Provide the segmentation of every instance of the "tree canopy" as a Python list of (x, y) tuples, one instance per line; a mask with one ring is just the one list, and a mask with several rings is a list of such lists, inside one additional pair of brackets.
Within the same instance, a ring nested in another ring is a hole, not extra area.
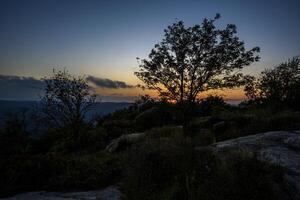
[(244, 66), (250, 65), (252, 62), (259, 61), (259, 56), (255, 53), (259, 53), (259, 48), (255, 47), (250, 50), (246, 50), (244, 46), (244, 42), (239, 39), (236, 35), (236, 26), (232, 24), (228, 24), (225, 29), (217, 29), (214, 22), (221, 17), (218, 13), (213, 19), (207, 19), (206, 17), (200, 25), (195, 25), (187, 28), (182, 21), (174, 23), (166, 28), (164, 38), (160, 43), (156, 44), (149, 55), (148, 59), (141, 59), (139, 69), (135, 74), (138, 78), (144, 82), (143, 88), (152, 89), (156, 90), (162, 98), (179, 103), (185, 101), (194, 102), (197, 98), (198, 94), (211, 89), (228, 88), (239, 86), (243, 83), (242, 78), (243, 74), (239, 72)]

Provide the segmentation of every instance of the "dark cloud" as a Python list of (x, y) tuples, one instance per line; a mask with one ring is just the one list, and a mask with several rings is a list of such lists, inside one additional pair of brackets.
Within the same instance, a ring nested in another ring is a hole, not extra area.
[(97, 87), (108, 88), (116, 89), (121, 88), (133, 88), (134, 86), (126, 84), (125, 82), (119, 81), (109, 80), (111, 79), (98, 78), (93, 76), (89, 76), (85, 79), (90, 82), (96, 85)]
[[(43, 80), (38, 79), (31, 77), (12, 76), (4, 75), (0, 75), (0, 99), (13, 100), (38, 100), (43, 93), (43, 90), (45, 86)], [(108, 79), (99, 78), (91, 76), (89, 76), (85, 79), (89, 82), (92, 83), (97, 87), (106, 88), (113, 88), (117, 89), (122, 88), (133, 88), (134, 86), (126, 84), (125, 82), (119, 81), (115, 81)], [(110, 101), (131, 101), (135, 97), (130, 97), (119, 95), (112, 95), (103, 97), (103, 100)]]
[(39, 80), (32, 77), (9, 76), (5, 75), (0, 75), (0, 98), (2, 99), (15, 100), (33, 100), (38, 99), (40, 94), (42, 94), (44, 86), (43, 80)]
[(14, 86), (25, 87), (35, 89), (43, 89), (44, 87), (44, 82), (41, 80), (36, 79), (32, 77), (24, 77), (16, 76), (0, 75), (0, 84), (3, 85), (10, 86)]

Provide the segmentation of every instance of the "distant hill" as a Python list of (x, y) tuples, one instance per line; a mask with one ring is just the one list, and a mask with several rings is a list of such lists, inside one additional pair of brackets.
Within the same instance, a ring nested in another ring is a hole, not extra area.
[[(40, 102), (36, 101), (18, 101), (0, 100), (0, 124), (8, 113), (12, 113), (21, 111), (23, 109), (28, 109), (32, 108)], [(91, 119), (93, 116), (97, 115), (102, 116), (109, 113), (113, 112), (117, 110), (125, 108), (130, 106), (133, 103), (123, 102), (97, 102), (86, 115), (87, 119)], [(237, 105), (241, 101), (239, 100), (227, 100), (226, 102), (233, 105)]]
[(126, 102), (98, 102), (94, 104), (91, 109), (87, 114), (87, 117), (90, 118), (95, 115), (99, 115), (102, 116), (115, 111), (118, 110), (128, 107), (131, 105), (132, 105), (132, 103)]
[[(23, 109), (28, 109), (32, 108), (40, 102), (36, 101), (16, 101), (0, 100), (0, 121), (4, 121), (3, 120), (8, 113), (17, 112), (21, 111)], [(89, 119), (96, 115), (98, 115), (102, 116), (120, 109), (125, 108), (131, 105), (133, 103), (123, 102), (96, 102), (91, 109), (92, 110), (87, 113), (87, 118)]]

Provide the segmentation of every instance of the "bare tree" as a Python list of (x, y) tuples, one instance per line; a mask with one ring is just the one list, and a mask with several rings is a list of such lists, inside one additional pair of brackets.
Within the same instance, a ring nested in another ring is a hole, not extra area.
[(249, 65), (253, 62), (258, 61), (259, 57), (255, 55), (259, 50), (258, 46), (248, 51), (245, 50), (244, 43), (236, 35), (236, 26), (232, 24), (228, 24), (225, 29), (217, 29), (213, 23), (221, 16), (218, 13), (214, 19), (209, 19), (205, 18), (201, 24), (190, 27), (185, 27), (182, 21), (173, 24), (166, 29), (164, 39), (153, 48), (148, 59), (141, 60), (139, 70), (135, 74), (138, 78), (144, 82), (143, 88), (153, 89), (157, 91), (161, 97), (173, 101), (180, 103), (184, 101), (193, 102), (197, 99), (198, 94), (211, 89), (228, 88), (239, 86), (243, 83), (242, 78), (242, 73), (238, 73), (243, 67)]

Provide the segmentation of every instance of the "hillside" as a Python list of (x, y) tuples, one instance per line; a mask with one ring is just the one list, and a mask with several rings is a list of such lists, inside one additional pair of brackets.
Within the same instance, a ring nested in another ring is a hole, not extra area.
[[(0, 100), (0, 122), (4, 120), (5, 116), (9, 113), (12, 113), (21, 111), (25, 109), (30, 109), (37, 105), (38, 105), (38, 101), (16, 101)], [(109, 113), (113, 112), (117, 110), (122, 109), (131, 105), (131, 103), (125, 102), (98, 102), (94, 104), (94, 106), (90, 109), (92, 110), (87, 113), (87, 119), (89, 119), (96, 115), (98, 115), (102, 116)]]

